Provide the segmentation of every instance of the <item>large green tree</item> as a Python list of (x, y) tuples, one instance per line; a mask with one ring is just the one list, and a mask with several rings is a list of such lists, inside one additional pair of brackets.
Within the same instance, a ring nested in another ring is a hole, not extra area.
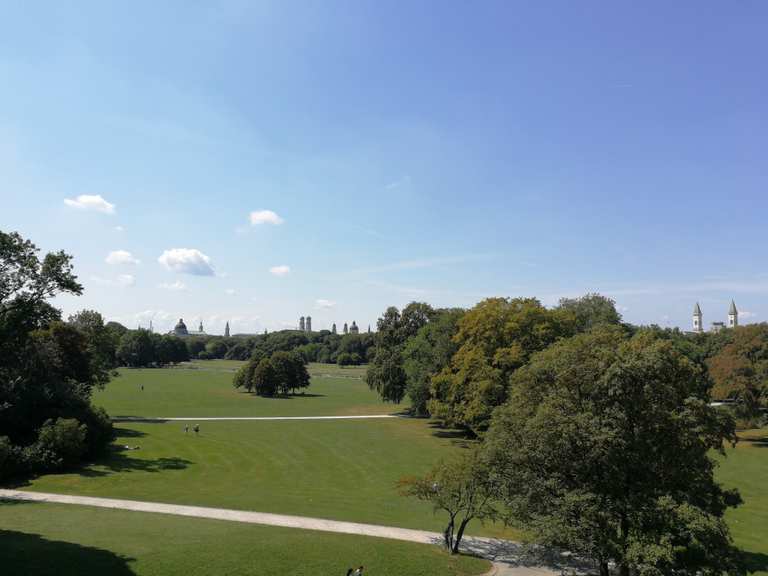
[(412, 302), (405, 307), (401, 312), (395, 307), (389, 307), (377, 321), (376, 348), (375, 355), (366, 373), (366, 381), (371, 389), (376, 391), (382, 399), (389, 402), (400, 403), (406, 394), (407, 379), (403, 364), (403, 349), (408, 339), (416, 335), (420, 328), (429, 322), (436, 312), (426, 303)]
[(450, 425), (462, 426), (478, 434), (487, 429), (492, 410), (506, 401), (510, 377), (517, 369), (525, 364), (533, 353), (544, 349), (558, 338), (571, 332), (573, 328), (563, 313), (547, 309), (536, 298), (489, 298), (479, 303), (460, 319), (454, 341), (458, 349), (447, 366), (431, 379), (431, 398), (428, 404), (430, 413)]
[(726, 345), (715, 355), (708, 360), (709, 371), (715, 383), (712, 394), (718, 399), (728, 399), (736, 401), (737, 413), (741, 418), (756, 419), (768, 405), (768, 324), (762, 323), (740, 327), (726, 331), (732, 333), (732, 342)]
[(453, 340), (458, 330), (458, 323), (464, 314), (464, 309), (438, 309), (432, 320), (420, 328), (414, 337), (410, 338), (406, 343), (403, 352), (403, 367), (406, 377), (406, 391), (411, 403), (411, 412), (417, 415), (424, 416), (429, 415), (428, 402), (431, 397), (430, 391), (432, 378), (450, 363), (452, 357), (458, 349), (458, 344)]
[(590, 293), (577, 298), (560, 298), (558, 309), (570, 315), (577, 332), (584, 332), (602, 324), (620, 324), (622, 319), (621, 314), (616, 310), (615, 301), (597, 293)]
[(523, 523), (540, 543), (565, 549), (596, 561), (602, 575), (607, 576), (613, 562), (621, 575), (659, 576), (669, 574), (737, 574), (741, 571), (723, 515), (727, 507), (739, 504), (738, 494), (724, 489), (712, 478), (716, 463), (712, 453), (723, 453), (723, 442), (735, 442), (734, 423), (727, 414), (710, 407), (702, 370), (674, 348), (673, 343), (643, 332), (629, 339), (619, 327), (603, 327), (558, 343), (532, 357), (530, 364), (513, 374), (509, 401), (497, 410), (485, 441), (489, 456), (503, 479), (503, 495), (511, 517)]
[[(86, 330), (61, 322), (60, 312), (48, 303), (49, 299), (59, 294), (79, 294), (83, 291), (74, 274), (70, 256), (62, 252), (50, 253), (40, 258), (36, 246), (16, 233), (0, 232), (0, 442), (5, 448), (0, 477), (31, 471), (44, 471), (65, 464), (72, 464), (72, 455), (94, 454), (106, 444), (111, 436), (111, 425), (103, 411), (94, 408), (89, 401), (93, 388), (104, 385), (109, 378), (105, 363), (99, 359)], [(58, 434), (58, 430), (80, 429), (82, 425), (87, 429), (86, 437), (81, 439), (79, 434)], [(78, 446), (62, 447), (59, 437), (71, 438)], [(54, 432), (41, 434), (47, 421)], [(58, 424), (59, 420), (73, 421), (69, 423)]]

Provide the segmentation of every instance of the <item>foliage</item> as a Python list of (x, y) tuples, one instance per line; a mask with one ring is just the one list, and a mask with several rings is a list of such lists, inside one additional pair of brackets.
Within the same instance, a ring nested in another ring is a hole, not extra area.
[(533, 353), (544, 349), (560, 337), (568, 334), (574, 329), (562, 311), (548, 310), (535, 298), (490, 298), (479, 303), (459, 320), (454, 342), (459, 347), (450, 362), (431, 381), (431, 399), (428, 403), (429, 412), (449, 425), (462, 426), (479, 435), (488, 427), (492, 410), (506, 401), (510, 376), (525, 363)]
[(668, 341), (643, 332), (629, 339), (619, 327), (602, 327), (560, 342), (533, 356), (529, 365), (513, 374), (510, 400), (496, 412), (485, 442), (490, 457), (502, 476), (503, 496), (511, 517), (523, 522), (540, 543), (565, 549), (596, 560), (605, 576), (610, 562), (615, 562), (621, 575), (635, 573), (644, 575), (741, 573), (723, 516), (726, 509), (741, 502), (737, 492), (724, 490), (712, 477), (715, 464), (710, 452), (723, 452), (723, 441), (735, 442), (733, 420), (710, 406), (703, 372)]
[[(72, 271), (71, 257), (63, 252), (50, 253), (39, 259), (36, 246), (16, 233), (7, 234), (0, 231), (0, 437), (5, 437), (3, 451), (5, 460), (1, 474), (5, 476), (45, 470), (49, 464), (71, 465), (83, 455), (96, 453), (100, 447), (111, 439), (111, 422), (104, 430), (90, 401), (92, 389), (103, 387), (109, 379), (110, 355), (101, 317), (94, 312), (80, 313), (69, 323), (60, 322), (60, 312), (48, 304), (48, 299), (62, 293), (80, 295), (82, 289)], [(60, 422), (72, 422), (77, 429), (84, 424), (94, 442), (85, 441), (77, 444), (58, 441), (70, 427)]]
[(621, 323), (621, 315), (616, 309), (614, 300), (596, 293), (590, 293), (577, 298), (560, 298), (558, 309), (571, 317), (576, 332), (585, 332), (597, 326), (606, 324), (617, 325)]
[(88, 349), (94, 363), (96, 363), (99, 369), (104, 371), (114, 369), (117, 365), (116, 352), (120, 337), (114, 324), (108, 328), (101, 314), (92, 310), (83, 310), (68, 318), (68, 323), (72, 325), (85, 335), (88, 345)]
[(458, 553), (461, 540), (467, 526), (473, 518), (495, 520), (498, 516), (495, 500), (497, 479), (495, 474), (476, 448), (467, 453), (458, 455), (449, 461), (442, 461), (423, 477), (407, 477), (400, 480), (398, 484), (401, 495), (414, 497), (432, 503), (435, 510), (445, 511), (448, 515), (448, 521), (443, 533), (445, 547), (453, 554)]
[(732, 332), (732, 342), (723, 347), (718, 354), (708, 360), (710, 374), (715, 384), (712, 393), (715, 398), (735, 400), (738, 416), (746, 418), (757, 418), (768, 406), (768, 324), (762, 323), (738, 327), (727, 332)]
[(403, 309), (402, 313), (395, 307), (389, 307), (377, 322), (376, 347), (375, 355), (366, 375), (366, 381), (370, 388), (377, 391), (383, 400), (400, 404), (405, 395), (407, 382), (403, 364), (402, 351), (408, 339), (416, 335), (420, 328), (430, 321), (436, 312), (429, 305), (424, 303), (412, 302)]
[(234, 388), (242, 388), (249, 392), (252, 391), (261, 396), (290, 395), (309, 386), (310, 380), (304, 359), (298, 352), (277, 351), (268, 357), (258, 350), (252, 359), (238, 370), (233, 379)]
[(39, 430), (37, 442), (28, 448), (28, 461), (33, 469), (46, 472), (66, 469), (72, 467), (78, 463), (87, 450), (86, 436), (88, 428), (75, 419), (59, 419), (46, 421)]
[(458, 329), (458, 323), (464, 314), (464, 309), (441, 309), (436, 311), (433, 319), (419, 329), (415, 336), (408, 340), (403, 351), (403, 367), (406, 377), (406, 391), (411, 403), (411, 412), (422, 417), (429, 415), (427, 404), (431, 396), (430, 391), (432, 377), (449, 364), (452, 356), (459, 348), (453, 339)]
[(361, 357), (356, 353), (343, 352), (337, 355), (337, 365), (341, 366), (361, 365), (362, 361)]

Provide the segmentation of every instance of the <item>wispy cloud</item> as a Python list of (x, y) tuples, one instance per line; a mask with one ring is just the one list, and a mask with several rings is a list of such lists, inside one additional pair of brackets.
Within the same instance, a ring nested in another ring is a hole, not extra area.
[(232, 295), (236, 294), (236, 290), (232, 288), (228, 288), (223, 292), (228, 295)]
[(165, 250), (162, 255), (158, 258), (158, 262), (168, 269), (175, 272), (201, 276), (214, 276), (214, 270), (210, 258), (206, 255), (196, 249), (182, 248), (172, 248), (174, 249)]
[(126, 264), (136, 265), (140, 264), (140, 260), (134, 257), (130, 252), (123, 250), (116, 250), (109, 253), (105, 259), (106, 263), (111, 265)]
[(439, 257), (420, 259), (404, 260), (396, 262), (358, 269), (354, 271), (357, 274), (366, 273), (383, 272), (397, 270), (420, 269), (444, 266), (457, 265), (477, 261), (486, 261), (494, 259), (494, 255), (490, 254), (472, 254), (446, 257)]
[(315, 302), (317, 308), (322, 309), (328, 309), (332, 308), (336, 306), (336, 302), (330, 300), (324, 299), (317, 299)]
[(162, 283), (158, 285), (158, 287), (165, 290), (174, 291), (185, 291), (189, 289), (186, 284), (180, 281), (177, 281), (173, 283)]
[(129, 287), (135, 285), (135, 277), (130, 274), (122, 274), (114, 278), (105, 278), (97, 276), (93, 276), (89, 279), (97, 284), (106, 286), (123, 287)]
[(257, 211), (252, 211), (249, 216), (249, 219), (252, 226), (264, 224), (279, 225), (284, 223), (284, 219), (279, 216), (273, 210), (259, 210)]
[(410, 185), (411, 183), (411, 178), (408, 174), (402, 177), (385, 185), (383, 189), (391, 191)]
[(109, 214), (113, 214), (117, 211), (115, 205), (107, 201), (101, 195), (80, 195), (73, 199), (69, 198), (64, 199), (65, 205), (79, 210), (88, 211), (94, 211)]
[(114, 230), (118, 232), (124, 232), (125, 230), (125, 228), (123, 226), (119, 225), (114, 227)]
[(290, 267), (287, 265), (277, 265), (279, 266), (274, 266), (269, 269), (270, 273), (276, 276), (280, 277), (288, 275), (290, 272)]

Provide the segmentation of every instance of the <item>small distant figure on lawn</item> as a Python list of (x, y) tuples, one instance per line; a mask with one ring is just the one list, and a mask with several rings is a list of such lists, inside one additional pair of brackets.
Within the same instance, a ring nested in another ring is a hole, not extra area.
[(144, 391), (144, 386), (142, 383), (140, 386), (141, 391)]
[(194, 431), (196, 435), (199, 435), (199, 431), (200, 429), (198, 424), (195, 424), (193, 428)]
[(355, 570), (354, 575), (355, 576), (363, 576), (364, 568), (362, 565)]
[(348, 568), (346, 575), (347, 576), (353, 576), (354, 569), (352, 568)]
[(185, 424), (184, 429), (184, 433), (187, 434), (188, 434), (189, 430), (189, 425), (187, 424)]

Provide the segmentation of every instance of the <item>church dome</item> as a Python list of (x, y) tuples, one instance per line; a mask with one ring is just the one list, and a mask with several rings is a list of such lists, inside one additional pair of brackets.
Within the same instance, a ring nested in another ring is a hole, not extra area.
[(188, 330), (187, 327), (183, 321), (183, 319), (179, 319), (179, 321), (174, 328), (174, 333), (178, 335), (184, 335), (188, 334)]

